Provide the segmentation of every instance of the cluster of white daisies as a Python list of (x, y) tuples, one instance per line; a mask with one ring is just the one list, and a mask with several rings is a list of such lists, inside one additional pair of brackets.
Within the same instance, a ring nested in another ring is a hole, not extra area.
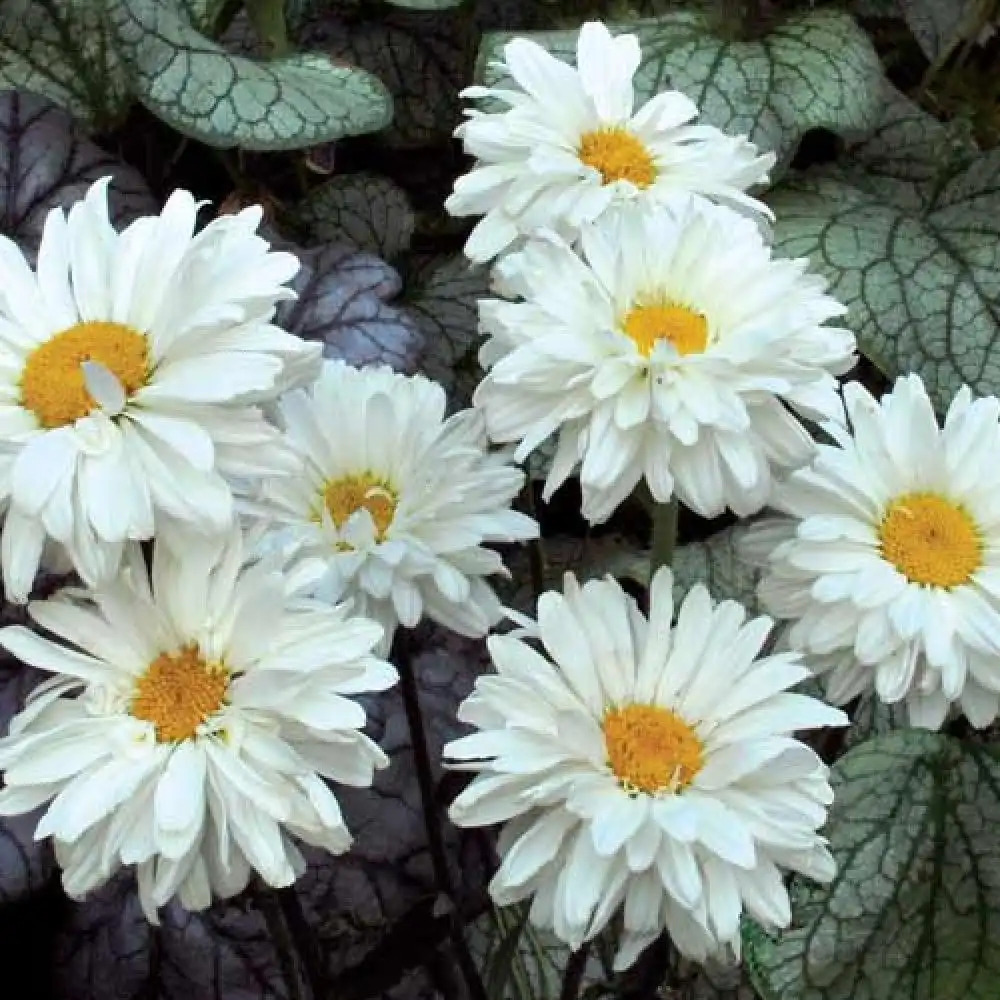
[(11, 241), (0, 239), (0, 488), (5, 505), (1, 560), (7, 598), (25, 602), (40, 570), (74, 570), (83, 583), (27, 607), (45, 637), (20, 625), (0, 630), (0, 645), (48, 674), (0, 741), (0, 815), (43, 809), (36, 836), (53, 838), (67, 891), (77, 897), (131, 866), (149, 919), (171, 897), (192, 909), (241, 891), (254, 873), (273, 886), (289, 885), (303, 868), (297, 840), (342, 853), (352, 842), (329, 783), (366, 786), (388, 759), (362, 731), (366, 714), (352, 696), (390, 688), (398, 675), (385, 658), (393, 631), (428, 617), (464, 635), (483, 636), (506, 615), (488, 579), (506, 571), (492, 544), (533, 538), (537, 525), (510, 507), (525, 478), (515, 463), (558, 434), (545, 497), (577, 471), (587, 519), (603, 522), (643, 479), (656, 502), (677, 498), (701, 516), (781, 511), (751, 530), (746, 553), (767, 567), (760, 599), (787, 626), (775, 652), (761, 656), (773, 623), (695, 585), (674, 612), (672, 573), (656, 572), (645, 614), (611, 577), (546, 593), (518, 631), (487, 639), (496, 673), (481, 677), (458, 714), (474, 731), (445, 748), (449, 766), (478, 772), (450, 809), (458, 825), (503, 825), (492, 895), (500, 905), (530, 899), (530, 916), (575, 948), (617, 920), (621, 968), (665, 929), (687, 956), (738, 952), (741, 914), (778, 928), (790, 922), (786, 870), (829, 880), (834, 862), (820, 833), (832, 795), (826, 765), (793, 733), (846, 722), (842, 711), (790, 689), (812, 673), (830, 670), (828, 700), (841, 705), (873, 685), (886, 702), (905, 700), (915, 723), (937, 728), (955, 703), (979, 726), (997, 716), (1000, 675), (1000, 500), (990, 458), (1000, 452), (1000, 403), (959, 393), (940, 429), (919, 378), (905, 378), (881, 401), (836, 379), (855, 364), (854, 336), (829, 322), (845, 312), (801, 260), (774, 259), (764, 232), (768, 209), (746, 193), (774, 164), (747, 141), (692, 122), (697, 110), (685, 96), (667, 91), (634, 110), (638, 39), (589, 22), (580, 31), (575, 68), (521, 38), (504, 47), (503, 87), (467, 91), (508, 109), (470, 114), (458, 133), (477, 162), (446, 204), (454, 215), (481, 215), (465, 249), (476, 262), (493, 261), (496, 297), (480, 302), (485, 376), (469, 409), (447, 418), (444, 390), (427, 379), (321, 360), (320, 350), (271, 324), (298, 263), (257, 236), (259, 209), (218, 218), (195, 234), (197, 203), (184, 191), (119, 233), (109, 224), (106, 181), (69, 210), (49, 214), (34, 271)]

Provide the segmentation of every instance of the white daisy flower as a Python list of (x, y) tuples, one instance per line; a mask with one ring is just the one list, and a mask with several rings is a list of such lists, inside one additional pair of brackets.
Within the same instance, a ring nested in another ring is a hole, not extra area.
[(770, 492), (773, 471), (801, 466), (813, 453), (812, 439), (787, 406), (810, 419), (844, 421), (835, 375), (850, 370), (856, 343), (850, 331), (821, 324), (846, 310), (824, 292), (825, 280), (806, 273), (807, 261), (773, 259), (754, 224), (726, 208), (689, 200), (672, 209), (624, 213), (617, 224), (583, 228), (581, 257), (556, 234), (534, 240), (496, 265), (506, 289), (525, 301), (481, 300), (481, 326), (490, 336), (479, 356), (489, 373), (473, 395), (494, 441), (519, 441), (514, 457), (519, 461), (557, 430), (558, 446), (544, 490), (547, 500), (580, 462), (584, 516), (593, 523), (606, 520), (643, 477), (658, 503), (676, 495), (700, 515), (713, 518), (728, 506), (743, 517), (759, 510)]
[(842, 705), (872, 686), (887, 704), (905, 701), (911, 725), (939, 729), (952, 703), (960, 706), (975, 727), (987, 726), (997, 715), (1000, 704), (1000, 471), (1000, 402), (994, 397), (974, 399), (966, 387), (954, 397), (941, 428), (919, 376), (900, 377), (892, 391), (877, 401), (857, 382), (845, 386), (844, 395), (853, 435), (841, 430), (837, 444), (820, 446), (814, 460), (777, 489), (770, 504), (788, 517), (763, 521), (747, 534), (744, 551), (748, 558), (769, 568), (758, 589), (765, 608), (777, 617), (792, 620), (783, 642), (814, 657), (810, 662), (826, 679), (828, 698)]
[(488, 888), (498, 906), (532, 897), (530, 918), (574, 948), (597, 935), (623, 905), (624, 931), (615, 965), (625, 969), (665, 928), (682, 954), (700, 960), (730, 949), (739, 955), (739, 921), (744, 909), (769, 928), (785, 927), (791, 915), (781, 869), (788, 868), (825, 881), (834, 876), (833, 860), (819, 831), (832, 798), (827, 767), (811, 749), (792, 737), (793, 731), (846, 723), (845, 714), (815, 699), (785, 690), (810, 674), (794, 652), (757, 658), (772, 623), (765, 617), (745, 621), (745, 608), (731, 600), (715, 605), (701, 584), (686, 595), (673, 628), (672, 573), (664, 567), (652, 581), (649, 621), (611, 577), (579, 586), (571, 574), (565, 576), (565, 594), (547, 592), (538, 601), (538, 628), (543, 654), (513, 636), (493, 636), (487, 641), (497, 675), (480, 677), (457, 717), (481, 730), (444, 747), (451, 766), (481, 772), (453, 803), (449, 815), (460, 827), (506, 823), (498, 842), (503, 861)]
[(525, 476), (501, 453), (490, 453), (481, 414), (469, 409), (445, 419), (446, 395), (439, 385), (421, 376), (407, 377), (384, 367), (357, 369), (338, 361), (326, 361), (316, 385), (283, 396), (275, 416), (305, 466), (302, 475), (261, 480), (258, 491), (244, 505), (247, 512), (269, 524), (268, 545), (281, 551), (300, 580), (311, 579), (315, 595), (334, 600), (351, 595), (360, 610), (383, 623), (389, 640), (398, 622), (411, 628), (425, 615), (464, 635), (481, 636), (503, 615), (500, 603), (484, 577), (507, 573), (499, 554), (482, 543), (519, 541), (538, 535), (534, 520), (509, 508)]
[(341, 607), (289, 597), (286, 577), (264, 564), (243, 565), (243, 542), (235, 529), (220, 544), (191, 547), (181, 559), (158, 543), (148, 574), (137, 545), (129, 546), (119, 579), (89, 594), (78, 591), (28, 605), (34, 622), (72, 646), (45, 639), (20, 625), (0, 630), (0, 645), (24, 662), (55, 674), (34, 691), (0, 744), (0, 767), (5, 768), (0, 815), (18, 815), (50, 802), (36, 829), (35, 838), (52, 837), (67, 893), (77, 898), (105, 882), (122, 866), (136, 866), (141, 903), (150, 921), (172, 896), (190, 910), (243, 890), (254, 871), (271, 886), (291, 885), (304, 863), (291, 837), (339, 854), (352, 843), (335, 796), (323, 779), (364, 787), (388, 758), (361, 732), (366, 712), (348, 696), (387, 689), (398, 679), (393, 667), (370, 653), (382, 634), (380, 626)]
[(469, 98), (491, 98), (510, 106), (500, 114), (470, 110), (456, 133), (478, 165), (458, 179), (445, 207), (455, 216), (484, 215), (470, 236), (464, 252), (475, 261), (488, 261), (504, 251), (519, 237), (541, 227), (552, 228), (572, 241), (579, 227), (630, 201), (646, 208), (677, 195), (698, 194), (744, 206), (771, 216), (766, 206), (743, 193), (749, 186), (765, 182), (776, 157), (760, 153), (745, 137), (731, 137), (710, 126), (689, 124), (699, 113), (693, 102), (677, 91), (662, 92), (634, 111), (633, 78), (640, 64), (640, 43), (634, 34), (611, 35), (601, 22), (584, 23), (578, 39), (576, 69), (561, 61), (530, 40), (516, 37), (504, 47), (504, 60), (496, 65), (513, 80), (514, 88), (469, 87), (461, 95)]
[(293, 294), (284, 285), (299, 267), (293, 254), (268, 252), (268, 243), (254, 234), (262, 215), (258, 207), (218, 218), (193, 236), (198, 205), (187, 191), (175, 191), (158, 217), (144, 217), (117, 234), (109, 222), (106, 177), (66, 213), (57, 207), (47, 217), (34, 274), (13, 242), (0, 236), (0, 500), (9, 505), (3, 532), (2, 565), (7, 598), (22, 601), (27, 597), (46, 539), (64, 546), (81, 576), (91, 584), (114, 575), (124, 542), (150, 538), (165, 519), (185, 522), (207, 533), (224, 531), (234, 513), (227, 475), (272, 474), (295, 467), (258, 408), (239, 402), (247, 394), (274, 396), (287, 368), (312, 356), (311, 375), (318, 369), (320, 349), (270, 325), (276, 302)]

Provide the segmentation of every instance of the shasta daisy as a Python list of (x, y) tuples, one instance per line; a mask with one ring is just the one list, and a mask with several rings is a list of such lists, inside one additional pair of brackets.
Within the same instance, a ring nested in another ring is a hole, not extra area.
[(861, 384), (851, 383), (843, 390), (852, 432), (838, 432), (836, 443), (820, 446), (813, 461), (777, 489), (770, 505), (788, 516), (759, 523), (745, 538), (744, 553), (768, 569), (758, 591), (767, 610), (790, 623), (783, 641), (806, 654), (816, 671), (825, 674), (830, 701), (844, 704), (872, 686), (885, 703), (905, 702), (911, 725), (939, 729), (952, 705), (961, 708), (975, 727), (987, 726), (1000, 708), (1000, 486), (996, 458), (1000, 451), (1000, 401), (994, 397), (974, 399), (968, 387), (957, 392), (940, 427), (920, 377), (909, 374), (877, 402)]
[(370, 653), (382, 634), (378, 624), (341, 608), (289, 596), (287, 579), (263, 562), (243, 566), (243, 542), (235, 529), (219, 543), (192, 547), (181, 557), (157, 543), (150, 575), (135, 544), (128, 547), (120, 577), (92, 593), (70, 592), (28, 606), (34, 622), (61, 641), (43, 638), (21, 625), (0, 629), (0, 645), (26, 663), (51, 672), (53, 677), (34, 690), (0, 745), (5, 787), (0, 792), (0, 815), (17, 815), (47, 804), (35, 837), (52, 837), (67, 893), (78, 898), (103, 883), (122, 866), (136, 866), (141, 903), (150, 921), (172, 896), (190, 910), (243, 890), (254, 871), (271, 886), (288, 886), (304, 866), (293, 837), (338, 854), (352, 843), (333, 792), (324, 779), (364, 787), (388, 759), (361, 731), (366, 714), (351, 696), (386, 689), (397, 680), (393, 667)]
[(255, 231), (262, 215), (258, 207), (218, 218), (193, 236), (198, 205), (187, 191), (173, 192), (160, 216), (140, 218), (118, 234), (109, 223), (106, 177), (67, 212), (55, 207), (47, 217), (34, 273), (12, 241), (0, 236), (0, 499), (8, 506), (3, 532), (3, 576), (8, 598), (21, 601), (27, 598), (44, 545), (54, 542), (65, 549), (82, 578), (91, 583), (113, 576), (126, 541), (150, 538), (164, 521), (177, 520), (209, 533), (223, 531), (233, 516), (228, 475), (277, 474), (295, 467), (258, 408), (240, 401), (244, 396), (273, 397), (289, 363), (315, 374), (321, 349), (270, 325), (276, 302), (293, 294), (284, 286), (299, 266), (292, 254), (271, 252)]
[(480, 677), (458, 716), (479, 731), (449, 743), (444, 752), (452, 767), (480, 772), (452, 804), (450, 816), (460, 827), (505, 823), (498, 842), (502, 863), (488, 888), (499, 906), (530, 898), (530, 919), (575, 948), (598, 934), (615, 914), (623, 910), (623, 931), (615, 967), (626, 968), (665, 928), (681, 953), (699, 960), (727, 949), (739, 953), (739, 921), (744, 910), (770, 928), (787, 926), (791, 912), (781, 869), (788, 868), (825, 881), (833, 876), (833, 860), (819, 831), (832, 798), (826, 765), (792, 732), (847, 722), (843, 712), (787, 689), (810, 674), (794, 652), (757, 658), (772, 624), (766, 617), (747, 621), (743, 607), (729, 600), (715, 605), (701, 584), (685, 597), (673, 627), (672, 572), (661, 568), (652, 581), (649, 620), (611, 577), (581, 585), (567, 573), (563, 593), (547, 592), (538, 600), (537, 650), (520, 638), (493, 635), (487, 642), (497, 674)]
[(464, 635), (481, 636), (502, 614), (501, 606), (485, 577), (506, 572), (500, 555), (483, 543), (520, 541), (538, 534), (534, 520), (509, 508), (525, 477), (502, 453), (489, 451), (481, 414), (468, 409), (445, 419), (446, 397), (441, 386), (421, 376), (407, 377), (385, 367), (357, 369), (341, 362), (327, 361), (315, 386), (284, 395), (276, 416), (305, 469), (300, 476), (264, 479), (242, 507), (271, 528), (267, 544), (281, 552), (302, 580), (311, 576), (315, 593), (334, 600), (350, 594), (364, 611), (384, 624), (388, 638), (398, 623), (412, 627), (425, 615)]
[(743, 517), (759, 510), (770, 493), (773, 469), (788, 470), (809, 460), (814, 443), (792, 411), (818, 421), (844, 421), (836, 376), (854, 364), (854, 336), (847, 330), (823, 324), (846, 310), (824, 291), (825, 281), (806, 272), (807, 261), (773, 258), (754, 224), (727, 208), (690, 200), (671, 209), (624, 212), (616, 223), (584, 227), (580, 254), (555, 233), (533, 239), (496, 265), (505, 294), (519, 295), (523, 301), (481, 300), (481, 326), (489, 336), (479, 355), (488, 374), (473, 395), (494, 441), (519, 443), (514, 457), (520, 460), (558, 431), (558, 444), (545, 487), (546, 500), (579, 464), (585, 518), (603, 522), (644, 477), (655, 500), (665, 503), (673, 494), (703, 517), (714, 517), (728, 507)]
[(635, 110), (633, 78), (640, 63), (640, 44), (635, 34), (612, 35), (601, 22), (587, 22), (580, 30), (575, 68), (559, 60), (533, 41), (518, 37), (507, 43), (498, 68), (513, 81), (495, 88), (471, 87), (462, 96), (491, 99), (510, 106), (501, 112), (466, 111), (468, 118), (455, 133), (478, 163), (457, 181), (445, 207), (456, 216), (483, 215), (465, 246), (468, 257), (483, 262), (503, 253), (517, 238), (541, 227), (552, 228), (572, 241), (580, 226), (631, 202), (647, 208), (675, 196), (695, 193), (771, 214), (765, 206), (743, 193), (749, 186), (766, 181), (774, 154), (760, 154), (745, 137), (731, 137), (710, 126), (689, 124), (698, 114), (694, 103), (678, 91), (665, 91)]

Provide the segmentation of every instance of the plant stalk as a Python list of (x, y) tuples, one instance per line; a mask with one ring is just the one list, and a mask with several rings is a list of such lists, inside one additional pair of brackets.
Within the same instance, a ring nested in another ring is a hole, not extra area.
[(486, 991), (464, 936), (461, 914), (455, 900), (455, 893), (447, 858), (436, 798), (433, 772), (420, 705), (419, 692), (413, 668), (408, 632), (404, 627), (398, 627), (393, 642), (392, 660), (399, 670), (402, 698), (409, 728), (424, 821), (437, 888), (448, 900), (449, 936), (458, 966), (472, 1000), (488, 1000)]
[(652, 512), (652, 541), (650, 553), (650, 582), (658, 569), (664, 566), (671, 566), (676, 543), (679, 505), (676, 496), (666, 503), (656, 503)]

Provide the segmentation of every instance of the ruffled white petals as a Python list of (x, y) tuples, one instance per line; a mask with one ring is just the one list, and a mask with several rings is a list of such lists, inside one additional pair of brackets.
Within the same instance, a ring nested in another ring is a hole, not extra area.
[[(501, 254), (520, 238), (544, 227), (574, 239), (585, 223), (612, 218), (625, 205), (644, 209), (695, 194), (771, 215), (765, 205), (744, 194), (748, 187), (766, 181), (774, 154), (760, 154), (745, 137), (730, 137), (709, 126), (689, 126), (698, 110), (688, 98), (677, 92), (660, 93), (635, 110), (633, 79), (642, 59), (637, 36), (630, 34), (613, 36), (601, 22), (588, 22), (580, 28), (575, 67), (557, 59), (533, 41), (517, 37), (505, 45), (501, 68), (512, 78), (513, 86), (467, 88), (463, 97), (492, 100), (509, 106), (500, 112), (466, 111), (467, 119), (456, 131), (468, 154), (478, 159), (471, 171), (458, 179), (445, 207), (456, 216), (483, 215), (466, 243), (465, 252), (474, 261), (485, 262)], [(587, 135), (619, 131), (640, 151), (636, 154), (649, 172), (648, 180), (608, 175), (580, 156)]]
[[(938, 729), (952, 708), (964, 712), (976, 728), (991, 724), (1000, 702), (1000, 673), (994, 668), (1000, 647), (1000, 601), (994, 551), (1000, 520), (992, 474), (1000, 441), (1000, 401), (993, 397), (974, 399), (967, 388), (958, 391), (940, 428), (920, 377), (909, 374), (877, 401), (857, 382), (846, 386), (844, 396), (851, 429), (838, 432), (835, 445), (821, 445), (808, 465), (793, 473), (776, 491), (772, 505), (786, 516), (752, 527), (743, 541), (746, 558), (768, 569), (759, 585), (762, 604), (775, 616), (789, 621), (785, 644), (808, 655), (809, 666), (825, 676), (828, 698), (841, 705), (872, 688), (885, 703), (905, 702), (911, 725)], [(897, 548), (887, 552), (881, 533), (900, 502), (893, 530)]]
[[(480, 772), (452, 804), (450, 816), (461, 827), (505, 823), (497, 846), (503, 860), (489, 887), (493, 900), (502, 905), (531, 897), (530, 919), (575, 947), (597, 934), (621, 910), (625, 923), (615, 967), (626, 968), (665, 927), (680, 950), (697, 960), (739, 947), (739, 920), (745, 910), (774, 928), (788, 925), (791, 906), (779, 870), (786, 867), (829, 879), (833, 875), (820, 833), (832, 795), (824, 763), (790, 734), (809, 725), (845, 725), (844, 713), (787, 690), (809, 673), (795, 653), (759, 656), (772, 622), (764, 617), (746, 622), (744, 609), (730, 601), (715, 606), (702, 586), (684, 599), (673, 627), (672, 573), (661, 568), (652, 581), (649, 622), (612, 578), (580, 585), (567, 573), (563, 592), (541, 595), (534, 638), (491, 637), (488, 646), (497, 674), (480, 677), (458, 716), (477, 730), (445, 746), (445, 757), (452, 767)], [(660, 760), (657, 739), (643, 743), (644, 726), (665, 726), (697, 755)], [(610, 718), (627, 714), (632, 728), (614, 729)], [(622, 733), (631, 741), (620, 754)]]
[[(91, 583), (105, 582), (117, 571), (124, 541), (151, 539), (164, 515), (207, 533), (224, 531), (233, 515), (230, 477), (295, 472), (298, 467), (275, 468), (276, 433), (250, 404), (269, 403), (291, 383), (317, 370), (318, 348), (270, 325), (276, 303), (292, 294), (285, 285), (299, 266), (292, 255), (274, 252), (254, 231), (261, 214), (253, 211), (217, 218), (194, 235), (198, 205), (188, 192), (173, 192), (159, 216), (140, 218), (119, 234), (108, 221), (108, 178), (101, 179), (67, 212), (56, 208), (47, 217), (34, 276), (9, 240), (0, 244), (0, 273), (5, 291), (0, 304), (0, 398), (0, 439), (8, 462), (10, 510), (3, 533), (5, 587), (9, 598), (24, 601), (46, 540), (58, 541), (78, 573)], [(26, 396), (24, 376), (33, 364), (52, 364), (33, 352), (73, 329), (76, 336), (145, 337), (147, 379), (136, 387), (116, 367), (114, 349), (82, 361), (78, 375), (94, 409), (71, 418), (43, 408), (60, 401), (59, 372), (47, 386), (48, 402), (39, 403)], [(234, 421), (241, 426), (242, 461), (232, 455)]]
[[(482, 414), (469, 410), (445, 418), (445, 395), (440, 386), (420, 376), (406, 377), (385, 368), (358, 369), (329, 360), (311, 390), (286, 393), (277, 407), (287, 449), (298, 458), (302, 472), (248, 485), (241, 504), (249, 519), (267, 530), (262, 542), (301, 583), (301, 591), (331, 602), (351, 597), (358, 611), (384, 624), (383, 649), (387, 649), (396, 625), (411, 627), (426, 616), (461, 634), (480, 637), (503, 616), (502, 606), (485, 578), (506, 572), (501, 558), (484, 544), (519, 541), (537, 535), (535, 521), (509, 508), (524, 479), (505, 453), (489, 451)], [(352, 492), (331, 509), (325, 491), (360, 478), (373, 481), (370, 503)]]
[[(824, 282), (805, 273), (805, 262), (774, 259), (755, 225), (733, 211), (697, 198), (666, 207), (624, 210), (615, 225), (583, 226), (579, 248), (551, 232), (538, 234), (499, 264), (507, 289), (522, 301), (485, 300), (480, 303), (481, 326), (488, 336), (479, 357), (488, 374), (472, 397), (494, 441), (515, 443), (519, 460), (556, 432), (560, 439), (545, 489), (546, 498), (578, 467), (583, 497), (582, 514), (593, 523), (605, 521), (643, 478), (658, 503), (675, 496), (702, 516), (715, 517), (728, 507), (741, 516), (755, 514), (769, 498), (774, 478), (804, 464), (813, 457), (814, 443), (796, 415), (835, 426), (845, 421), (835, 378), (853, 364), (855, 345), (851, 332), (824, 324), (845, 310), (824, 292)], [(628, 317), (665, 304), (682, 316), (692, 339), (682, 353), (648, 314), (642, 340), (630, 335)]]
[[(271, 886), (289, 885), (303, 866), (292, 837), (339, 854), (352, 842), (334, 794), (321, 778), (364, 788), (389, 760), (361, 731), (367, 717), (352, 695), (384, 689), (396, 681), (395, 669), (371, 653), (383, 630), (375, 623), (349, 614), (347, 609), (291, 597), (282, 575), (266, 565), (244, 563), (245, 546), (235, 526), (226, 536), (174, 549), (158, 540), (150, 576), (136, 546), (128, 547), (117, 579), (91, 593), (71, 592), (28, 606), (34, 620), (66, 643), (43, 639), (21, 625), (0, 629), (0, 645), (23, 662), (52, 672), (53, 678), (36, 688), (0, 743), (0, 766), (4, 771), (0, 815), (16, 815), (47, 805), (35, 836), (52, 837), (67, 893), (77, 897), (106, 882), (122, 866), (137, 865), (140, 900), (150, 921), (172, 897), (190, 909), (242, 891), (255, 872)], [(185, 701), (200, 686), (217, 704)]]

